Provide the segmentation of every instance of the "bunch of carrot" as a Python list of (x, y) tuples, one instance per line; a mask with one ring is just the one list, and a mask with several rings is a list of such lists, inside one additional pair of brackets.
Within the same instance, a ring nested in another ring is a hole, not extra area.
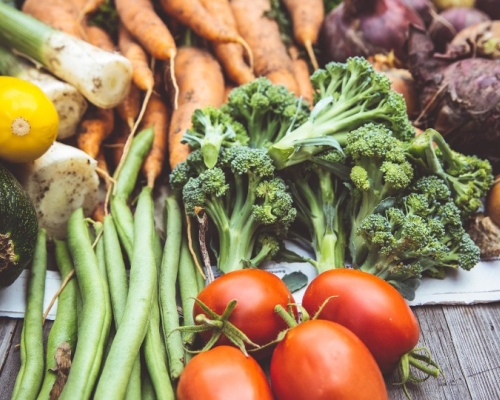
[[(308, 76), (317, 66), (314, 47), (325, 12), (322, 0), (135, 0), (26, 0), (21, 7), (23, 11), (55, 27), (103, 49), (119, 52), (129, 60), (133, 67), (132, 84), (128, 97), (114, 109), (105, 110), (95, 106), (90, 107), (80, 124), (76, 137), (69, 141), (98, 160), (100, 171), (109, 188), (112, 184), (114, 171), (120, 169), (122, 156), (128, 151), (132, 138), (138, 130), (151, 126), (155, 131), (154, 144), (142, 169), (150, 188), (164, 172), (186, 158), (190, 148), (181, 142), (183, 134), (191, 125), (191, 117), (194, 110), (209, 105), (218, 106), (224, 102), (230, 89), (253, 80), (256, 76), (265, 76), (275, 83), (282, 84), (308, 101), (312, 101), (312, 90)], [(285, 43), (278, 22), (270, 16), (277, 3), (286, 11), (293, 26), (294, 44)], [(114, 11), (116, 18), (107, 26), (97, 26), (95, 22), (103, 9)]]

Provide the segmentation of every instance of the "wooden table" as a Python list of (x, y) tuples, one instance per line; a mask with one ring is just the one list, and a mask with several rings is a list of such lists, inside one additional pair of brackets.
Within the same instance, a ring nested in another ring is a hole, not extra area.
[[(428, 347), (444, 372), (444, 376), (435, 379), (431, 378), (419, 385), (410, 385), (409, 390), (414, 400), (500, 400), (500, 302), (495, 303), (461, 306), (436, 306), (414, 307), (421, 326), (421, 340), (420, 345)], [(23, 320), (0, 318), (0, 389), (0, 400), (9, 400), (19, 365), (19, 352), (15, 346), (19, 341)], [(406, 398), (400, 387), (392, 385), (398, 377), (392, 376), (386, 378), (390, 400), (405, 400)]]

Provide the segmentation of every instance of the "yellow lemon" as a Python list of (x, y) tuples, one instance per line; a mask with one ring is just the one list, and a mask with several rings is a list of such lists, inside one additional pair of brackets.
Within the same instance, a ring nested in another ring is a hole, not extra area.
[(47, 151), (56, 138), (58, 130), (59, 118), (55, 107), (52, 102), (39, 87), (32, 83), (15, 77), (0, 76), (0, 159), (14, 163), (22, 163), (32, 161), (38, 158)]

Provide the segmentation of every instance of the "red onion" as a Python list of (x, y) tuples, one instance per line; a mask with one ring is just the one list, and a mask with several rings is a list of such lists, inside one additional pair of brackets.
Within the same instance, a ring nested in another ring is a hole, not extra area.
[(490, 18), (496, 20), (500, 19), (500, 0), (476, 0), (475, 4), (475, 8), (476, 8), (484, 12), (489, 15)]
[(489, 21), (490, 17), (485, 13), (474, 8), (462, 7), (451, 7), (441, 12), (437, 18), (435, 18), (429, 27), (428, 31), (435, 45), (435, 50), (438, 52), (443, 52), (446, 48), (446, 44), (450, 42), (455, 36), (459, 32), (468, 27), (481, 22)]
[(344, 62), (348, 57), (357, 56), (367, 56), (393, 51), (397, 59), (404, 61), (405, 56), (404, 45), (407, 38), (409, 24), (414, 24), (423, 28), (424, 24), (417, 12), (399, 0), (345, 0), (325, 17), (320, 31), (319, 44), (324, 63), (331, 61)]
[(429, 0), (400, 0), (402, 2), (416, 11), (422, 19), (427, 27), (432, 21), (434, 13), (436, 12), (434, 4)]

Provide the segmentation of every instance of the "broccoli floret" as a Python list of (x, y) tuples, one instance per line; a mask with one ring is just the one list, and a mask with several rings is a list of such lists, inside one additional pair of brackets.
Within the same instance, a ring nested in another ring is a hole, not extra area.
[(292, 197), (284, 180), (276, 175), (274, 166), (265, 149), (255, 149), (245, 146), (221, 147), (216, 165), (212, 168), (207, 168), (203, 162), (202, 150), (195, 150), (189, 155), (187, 160), (177, 165), (170, 175), (170, 182), (173, 189), (182, 190), (182, 196), (187, 215), (196, 216), (200, 211), (204, 211), (213, 224), (217, 233), (213, 239), (211, 247), (214, 251), (217, 261), (217, 267), (224, 273), (241, 268), (251, 266), (257, 267), (261, 262), (277, 254), (280, 248), (279, 244), (285, 236), (296, 215)]
[(201, 149), (205, 165), (209, 168), (213, 167), (216, 163), (221, 146), (229, 147), (239, 145), (246, 145), (248, 142), (248, 136), (244, 127), (239, 123), (233, 120), (229, 114), (224, 112), (220, 109), (210, 106), (200, 109), (194, 111), (191, 119), (192, 127), (185, 132), (182, 139), (182, 143), (187, 143), (193, 149)]
[(221, 107), (222, 112), (226, 113), (243, 126), (248, 134), (248, 146), (255, 148), (266, 148), (282, 138), (286, 132), (293, 129), (306, 121), (310, 113), (309, 106), (306, 102), (298, 98), (284, 86), (272, 84), (266, 77), (260, 77), (250, 82), (235, 88), (230, 92), (227, 102)]
[(363, 220), (368, 216), (374, 213), (377, 207), (380, 207), (383, 201), (390, 201), (399, 195), (411, 184), (413, 177), (413, 168), (406, 158), (404, 151), (404, 144), (392, 135), (391, 131), (383, 125), (369, 123), (349, 133), (346, 139), (345, 153), (351, 160), (352, 166), (350, 176), (352, 184), (351, 217), (351, 230), (349, 242), (349, 250), (353, 264), (358, 264), (366, 255), (367, 247), (364, 239), (357, 234), (357, 230)]
[(442, 279), (449, 268), (469, 270), (478, 263), (480, 256), (479, 249), (473, 242), (463, 227), (459, 210), (452, 201), (446, 182), (436, 176), (425, 176), (416, 181), (408, 190), (408, 194), (397, 199), (393, 206), (367, 216), (360, 224), (356, 233), (365, 240), (368, 251), (359, 268), (364, 271), (377, 275), (394, 285), (407, 298), (411, 300), (423, 274)]
[(369, 122), (382, 123), (393, 131), (394, 136), (402, 140), (410, 140), (414, 135), (414, 131), (408, 118), (405, 101), (402, 95), (392, 90), (389, 79), (384, 75), (375, 71), (370, 63), (362, 57), (354, 57), (349, 59), (344, 63), (332, 62), (327, 64), (324, 69), (315, 70), (310, 79), (315, 90), (314, 107), (305, 123), (287, 133), (283, 138), (272, 145), (269, 149), (270, 155), (274, 159), (278, 169), (310, 159), (312, 155), (321, 151), (327, 146), (341, 147), (345, 144), (347, 133)]
[(316, 162), (311, 161), (287, 168), (282, 171), (290, 187), (294, 202), (297, 208), (297, 217), (296, 222), (290, 229), (290, 235), (303, 243), (308, 243), (315, 255), (314, 260), (309, 260), (319, 272), (334, 268), (345, 267), (346, 221), (344, 210), (349, 190), (344, 185), (344, 181), (333, 172), (338, 169), (327, 167), (336, 165), (345, 166), (345, 154), (336, 150), (328, 150), (316, 156)]
[(481, 159), (475, 156), (464, 155), (451, 149), (440, 133), (433, 129), (428, 129), (423, 133), (417, 136), (408, 144), (406, 152), (410, 161), (422, 175), (435, 175), (443, 179), (448, 185), (455, 203), (460, 210), (463, 222), (472, 217), (482, 205), (482, 200), (488, 192), (493, 182), (492, 166), (489, 161)]

